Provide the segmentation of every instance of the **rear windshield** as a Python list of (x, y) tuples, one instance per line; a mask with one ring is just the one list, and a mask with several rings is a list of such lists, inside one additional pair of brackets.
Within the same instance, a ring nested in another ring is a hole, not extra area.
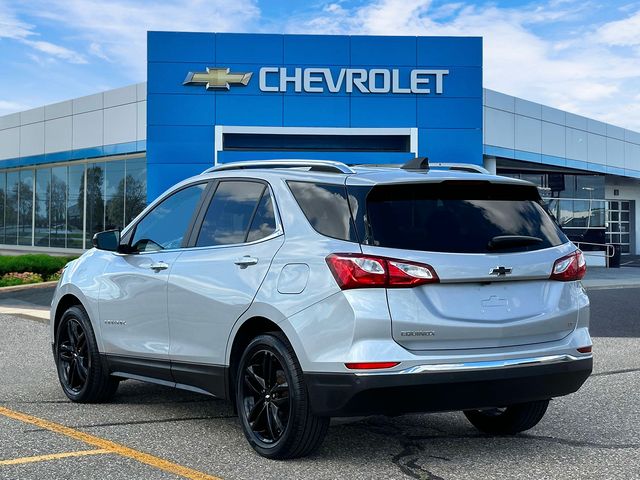
[(373, 187), (348, 187), (350, 204), (359, 238), (362, 244), (403, 249), (440, 252), (465, 253), (490, 253), (537, 250), (562, 244), (569, 241), (542, 206), (537, 188), (530, 186), (492, 184), (488, 182), (446, 181), (441, 183), (381, 185)]

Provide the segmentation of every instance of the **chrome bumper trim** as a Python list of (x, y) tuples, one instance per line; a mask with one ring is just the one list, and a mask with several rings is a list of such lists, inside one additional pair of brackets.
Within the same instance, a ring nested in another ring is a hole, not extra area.
[(593, 355), (577, 356), (566, 354), (553, 355), (521, 358), (489, 361), (468, 362), (460, 363), (430, 364), (418, 365), (401, 370), (380, 372), (359, 372), (358, 375), (398, 375), (428, 373), (439, 373), (490, 370), (506, 369), (511, 368), (555, 364), (590, 359)]

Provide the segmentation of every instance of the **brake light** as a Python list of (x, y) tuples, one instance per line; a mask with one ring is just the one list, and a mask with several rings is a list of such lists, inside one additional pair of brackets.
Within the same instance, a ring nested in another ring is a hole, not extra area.
[(412, 287), (425, 284), (439, 282), (438, 276), (430, 265), (390, 258), (359, 254), (331, 254), (325, 259), (339, 287), (343, 290), (357, 288), (391, 288)]
[(551, 279), (561, 281), (573, 281), (582, 279), (586, 273), (586, 262), (583, 253), (579, 250), (577, 250), (571, 254), (561, 258), (555, 261), (550, 278)]
[(368, 369), (384, 369), (391, 368), (399, 364), (401, 362), (355, 362), (353, 363), (345, 363), (345, 366), (349, 369), (355, 369), (359, 370)]

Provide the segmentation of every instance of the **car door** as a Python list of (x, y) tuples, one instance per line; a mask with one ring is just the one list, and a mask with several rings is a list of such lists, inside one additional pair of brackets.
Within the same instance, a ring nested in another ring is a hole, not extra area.
[(171, 381), (170, 368), (168, 360), (169, 340), (167, 305), (167, 280), (173, 264), (180, 254), (181, 248), (188, 240), (188, 236), (201, 204), (208, 183), (198, 183), (181, 189), (167, 197), (145, 215), (124, 239), (132, 253), (124, 254), (114, 253), (104, 273), (100, 278), (100, 290), (99, 313), (105, 350), (114, 364), (122, 363), (124, 371)]
[(227, 342), (231, 328), (239, 317), (248, 309), (266, 275), (274, 255), (283, 243), (283, 237), (271, 191), (267, 183), (245, 180), (225, 180), (218, 183), (208, 207), (203, 212), (192, 237), (192, 248), (185, 249), (174, 263), (169, 277), (168, 302), (170, 329), (170, 355), (175, 382), (196, 386), (215, 394), (221, 394), (223, 367)]

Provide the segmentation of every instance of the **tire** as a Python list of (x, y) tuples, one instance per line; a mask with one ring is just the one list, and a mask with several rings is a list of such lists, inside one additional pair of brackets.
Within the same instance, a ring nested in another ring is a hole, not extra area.
[(108, 401), (115, 393), (119, 384), (119, 379), (110, 376), (106, 367), (101, 360), (91, 323), (85, 310), (80, 306), (73, 306), (64, 312), (57, 328), (55, 346), (55, 359), (59, 380), (63, 390), (67, 397), (74, 402), (83, 403), (98, 403)]
[(538, 424), (545, 414), (550, 400), (543, 400), (513, 405), (503, 408), (464, 411), (465, 417), (479, 430), (485, 433), (499, 435), (513, 435), (530, 429)]
[(302, 371), (292, 347), (285, 336), (276, 332), (259, 336), (252, 340), (243, 353), (235, 377), (236, 406), (245, 436), (256, 452), (262, 456), (271, 459), (288, 459), (307, 456), (319, 448), (326, 435), (330, 421), (330, 417), (317, 417), (311, 413), (309, 399)]

